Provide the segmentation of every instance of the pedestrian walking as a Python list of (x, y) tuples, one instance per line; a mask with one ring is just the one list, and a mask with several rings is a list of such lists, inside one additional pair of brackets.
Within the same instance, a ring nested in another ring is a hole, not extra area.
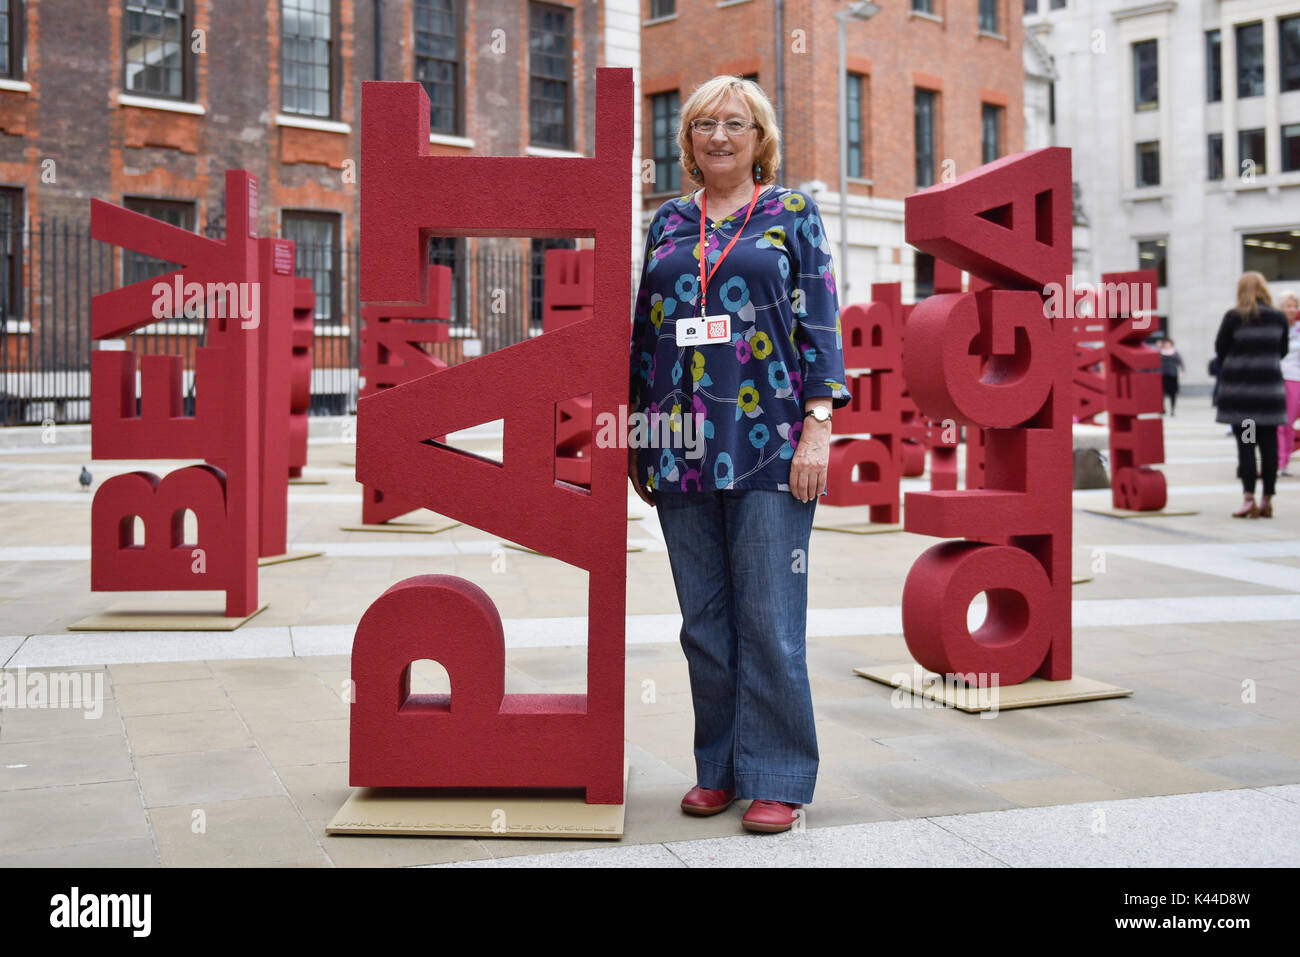
[[(1244, 491), (1243, 506), (1231, 515), (1238, 518), (1272, 518), (1278, 460), (1277, 427), (1283, 425), (1286, 414), (1286, 394), (1280, 360), (1288, 353), (1289, 329), (1283, 313), (1274, 307), (1264, 276), (1252, 270), (1242, 275), (1237, 286), (1237, 305), (1225, 313), (1215, 341), (1215, 353), (1221, 365), (1216, 421), (1229, 424), (1237, 444), (1238, 472)], [(1254, 494), (1258, 474), (1262, 478), (1263, 498), (1257, 505)], [(1256, 463), (1256, 448), (1260, 457), (1258, 469)]]

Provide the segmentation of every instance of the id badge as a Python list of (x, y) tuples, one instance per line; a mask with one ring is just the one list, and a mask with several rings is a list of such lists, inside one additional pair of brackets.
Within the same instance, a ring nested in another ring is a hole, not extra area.
[(684, 318), (677, 321), (675, 326), (676, 343), (679, 347), (726, 343), (730, 343), (730, 314), (721, 314), (709, 316)]

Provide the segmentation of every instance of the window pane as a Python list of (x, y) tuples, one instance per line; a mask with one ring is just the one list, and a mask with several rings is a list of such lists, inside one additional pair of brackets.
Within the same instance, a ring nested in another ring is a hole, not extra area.
[(914, 131), (916, 184), (918, 188), (928, 187), (935, 182), (934, 170), (935, 154), (934, 131), (936, 94), (930, 90), (916, 89), (914, 99)]
[(1157, 41), (1149, 40), (1133, 44), (1133, 68), (1135, 99), (1135, 108), (1139, 110), (1158, 108), (1158, 80)]
[(430, 131), (458, 136), (462, 131), (457, 105), (460, 97), (459, 82), (459, 42), (455, 0), (417, 0), (415, 7), (415, 78), (423, 84), (430, 99)]
[(863, 78), (856, 74), (849, 74), (847, 78), (847, 111), (848, 131), (847, 142), (848, 164), (847, 175), (854, 177), (863, 177), (863, 143), (862, 100)]
[(1155, 269), (1157, 273), (1157, 287), (1167, 287), (1167, 281), (1167, 239), (1159, 239), (1155, 240), (1138, 241), (1138, 269)]
[(1219, 30), (1206, 31), (1206, 88), (1207, 102), (1217, 102), (1221, 100), (1222, 93), (1221, 74), (1221, 46)]
[(1237, 94), (1239, 98), (1262, 95), (1264, 90), (1263, 23), (1236, 26)]
[(1287, 172), (1300, 171), (1300, 124), (1282, 126), (1282, 169)]
[(1269, 282), (1289, 282), (1300, 280), (1300, 228), (1283, 231), (1248, 234), (1243, 236), (1243, 269), (1261, 272)]
[(1137, 167), (1136, 182), (1137, 187), (1159, 186), (1160, 182), (1159, 143), (1155, 141), (1136, 144)]
[(990, 163), (1001, 156), (1001, 126), (1003, 107), (987, 103), (982, 105), (982, 163)]
[(331, 76), (332, 56), (331, 26), (332, 14), (329, 0), (281, 0), (282, 24), (281, 47), (282, 109), (287, 112), (323, 117), (332, 116)]
[(679, 120), (679, 91), (671, 91), (652, 96), (653, 134), (653, 157), (655, 165), (655, 179), (653, 189), (656, 193), (679, 190), (681, 183), (678, 145), (676, 139)]
[(1257, 175), (1266, 173), (1265, 158), (1265, 131), (1260, 129), (1238, 131), (1238, 159), (1240, 166), (1240, 175), (1245, 176), (1252, 172)]
[[(122, 201), (125, 208), (187, 230), (193, 230), (195, 221), (195, 205), (190, 202), (127, 197)], [(123, 283), (129, 284), (157, 276), (177, 268), (179, 264), (173, 263), (123, 248)]]
[(1280, 87), (1283, 92), (1300, 89), (1300, 16), (1279, 20), (1279, 71)]
[(979, 0), (979, 7), (978, 14), (980, 30), (994, 33), (998, 32), (997, 9), (997, 0)]
[(295, 242), (295, 267), (297, 275), (311, 277), (316, 296), (315, 317), (318, 324), (340, 324), (341, 318), (338, 312), (339, 250), (336, 238), (338, 215), (292, 213), (285, 211), (282, 220), (282, 236)]
[(572, 149), (571, 116), (569, 106), (571, 66), (572, 30), (570, 11), (533, 2), (530, 6), (530, 138), (534, 145)]
[[(131, 0), (125, 6), (124, 67), (124, 84), (127, 91), (179, 99), (185, 96), (185, 48), (181, 41), (188, 33), (183, 14), (183, 7), (174, 0)], [(2, 15), (7, 26), (12, 15), (7, 13)], [(0, 68), (0, 73), (7, 73), (8, 69)]]
[(1223, 140), (1221, 132), (1208, 135), (1208, 153), (1207, 176), (1208, 180), (1223, 180)]

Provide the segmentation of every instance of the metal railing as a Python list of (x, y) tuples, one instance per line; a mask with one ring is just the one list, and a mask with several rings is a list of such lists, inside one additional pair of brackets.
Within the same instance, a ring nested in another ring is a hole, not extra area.
[[(0, 425), (88, 422), (90, 417), (91, 297), (131, 281), (168, 271), (176, 266), (91, 239), (88, 222), (52, 218), (38, 224), (12, 224), (0, 219)], [(427, 345), (426, 350), (450, 365), (519, 342), (541, 331), (543, 252), (476, 248), (443, 263), (454, 269), (450, 342)], [(331, 287), (318, 300), (314, 346), (311, 411), (315, 414), (348, 414), (356, 410), (361, 337), (361, 303), (359, 299), (359, 250), (354, 246), (301, 244), (297, 251), (298, 272)], [(186, 414), (193, 414), (193, 375), (195, 351), (205, 340), (202, 320), (159, 320), (126, 337), (126, 348), (140, 354), (182, 355), (186, 371)], [(218, 239), (223, 231), (210, 228), (205, 234)]]

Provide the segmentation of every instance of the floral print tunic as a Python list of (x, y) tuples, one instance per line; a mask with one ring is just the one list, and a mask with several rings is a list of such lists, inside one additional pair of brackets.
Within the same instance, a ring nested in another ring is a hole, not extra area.
[[(640, 413), (650, 424), (638, 441), (638, 472), (653, 493), (748, 489), (789, 490), (790, 465), (804, 421), (804, 399), (829, 396), (835, 409), (847, 405), (851, 398), (845, 382), (838, 301), (830, 248), (816, 204), (807, 194), (775, 185), (763, 189), (742, 235), (713, 275), (714, 264), (744, 222), (749, 203), (716, 223), (706, 220), (707, 300), (700, 309), (700, 208), (692, 194), (665, 202), (655, 214), (648, 231), (632, 330), (630, 362), (630, 413)], [(683, 318), (725, 313), (731, 316), (731, 341), (684, 348), (676, 345), (676, 323)]]

